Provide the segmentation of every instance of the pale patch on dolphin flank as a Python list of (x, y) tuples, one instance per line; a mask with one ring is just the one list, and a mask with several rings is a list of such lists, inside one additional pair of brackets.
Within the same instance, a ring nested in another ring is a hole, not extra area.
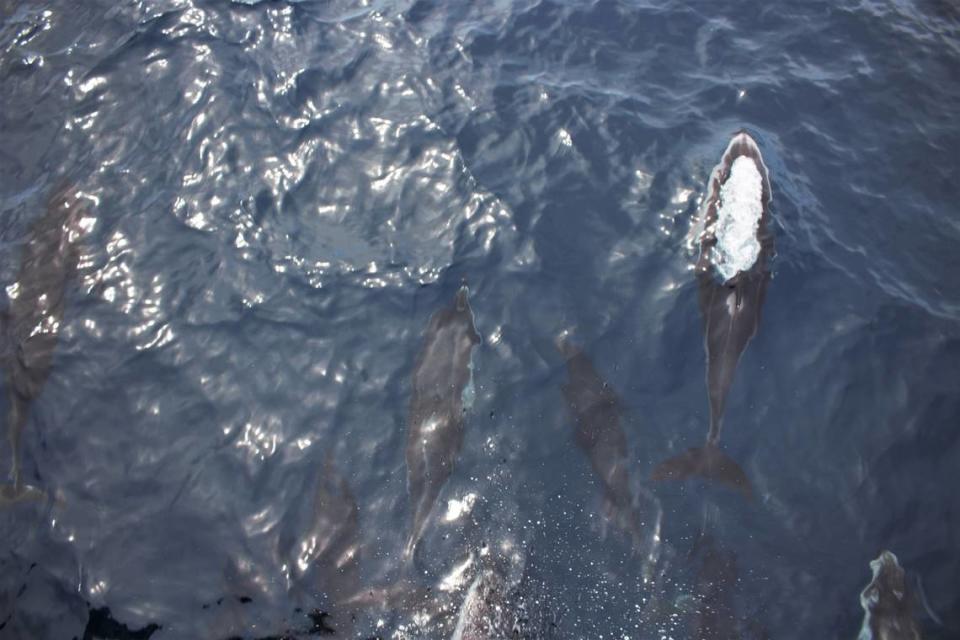
[[(461, 402), (465, 412), (473, 408), (476, 396), (476, 389), (474, 384), (475, 362), (475, 355), (471, 349), (469, 356), (468, 367), (468, 380), (466, 385), (461, 393)], [(476, 327), (476, 320), (472, 308), (469, 308), (469, 315), (473, 327)]]
[(751, 268), (760, 255), (761, 247), (758, 237), (758, 230), (763, 210), (763, 179), (753, 158), (741, 155), (732, 162), (729, 177), (720, 188), (716, 222), (713, 231), (717, 241), (710, 256), (711, 261), (726, 282), (741, 272)]
[(469, 376), (468, 381), (461, 394), (461, 402), (465, 411), (472, 409), (476, 396), (476, 392), (474, 382), (474, 376), (475, 366), (473, 353), (471, 353), (468, 365)]

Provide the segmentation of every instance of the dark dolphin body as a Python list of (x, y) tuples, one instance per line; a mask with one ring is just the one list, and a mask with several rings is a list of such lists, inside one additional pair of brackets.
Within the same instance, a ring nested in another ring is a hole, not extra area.
[(313, 500), (310, 523), (292, 549), (286, 548), (280, 553), (291, 566), (290, 574), (294, 588), (300, 595), (299, 601), (305, 605), (311, 628), (306, 631), (289, 631), (281, 637), (295, 637), (302, 632), (308, 635), (333, 635), (337, 637), (357, 637), (359, 614), (372, 609), (387, 609), (406, 610), (424, 600), (424, 592), (403, 581), (384, 587), (364, 584), (361, 580), (360, 567), (361, 560), (360, 509), (347, 481), (336, 469), (332, 456), (328, 454), (319, 474)]
[(628, 471), (627, 440), (620, 423), (621, 405), (618, 397), (607, 382), (597, 373), (591, 361), (580, 348), (561, 336), (557, 341), (557, 347), (566, 359), (568, 381), (560, 387), (576, 424), (575, 442), (588, 456), (595, 474), (601, 485), (605, 501), (612, 516), (630, 535), (635, 549), (642, 548), (645, 543), (641, 515), (635, 506)]
[(861, 594), (860, 601), (865, 613), (864, 619), (858, 640), (920, 640), (921, 636), (912, 612), (912, 601), (903, 570), (894, 554), (884, 550), (870, 565), (874, 577)]
[[(360, 592), (359, 562), (360, 558), (359, 507), (346, 481), (337, 471), (329, 454), (320, 472), (314, 497), (311, 522), (295, 549), (291, 574), (296, 584), (306, 588), (308, 597), (322, 593), (322, 600), (314, 604), (322, 606), (329, 619), (329, 626), (340, 632), (348, 632), (355, 609), (348, 601)], [(304, 584), (305, 579), (312, 576), (309, 586)]]
[(50, 373), (64, 311), (66, 289), (76, 270), (78, 259), (78, 242), (84, 233), (80, 223), (84, 212), (72, 190), (63, 187), (49, 199), (45, 213), (32, 225), (24, 248), (17, 280), (11, 289), (10, 305), (2, 317), (2, 362), (8, 389), (8, 433), (12, 456), (10, 479), (12, 484), (0, 486), (0, 504), (39, 497), (41, 492), (22, 483), (20, 464), (20, 437), (27, 420), (30, 403), (38, 397)]
[(410, 560), (424, 531), (427, 520), (443, 486), (449, 477), (463, 442), (464, 393), (472, 382), (471, 358), (473, 350), (482, 340), (475, 327), (466, 286), (461, 286), (451, 305), (437, 311), (431, 318), (412, 376), (412, 397), (409, 411), (406, 456), (408, 487), (412, 511), (412, 526), (404, 556)]
[[(761, 310), (770, 276), (768, 265), (773, 253), (773, 240), (770, 228), (769, 206), (771, 191), (768, 172), (756, 143), (746, 132), (739, 132), (730, 142), (719, 164), (711, 174), (709, 196), (705, 204), (704, 231), (700, 241), (700, 255), (696, 269), (699, 293), (699, 304), (703, 319), (707, 365), (706, 379), (710, 406), (710, 426), (706, 443), (703, 447), (691, 449), (660, 464), (653, 472), (653, 480), (680, 479), (696, 474), (719, 481), (751, 495), (750, 483), (740, 465), (720, 450), (718, 445), (725, 403), (739, 361), (749, 342), (756, 333), (761, 317)], [(711, 255), (717, 240), (712, 231), (717, 220), (720, 189), (729, 177), (733, 163), (739, 156), (746, 156), (754, 161), (762, 178), (762, 212), (757, 231), (760, 248), (759, 257), (748, 270), (739, 272), (727, 281), (721, 281), (718, 271), (711, 261)]]

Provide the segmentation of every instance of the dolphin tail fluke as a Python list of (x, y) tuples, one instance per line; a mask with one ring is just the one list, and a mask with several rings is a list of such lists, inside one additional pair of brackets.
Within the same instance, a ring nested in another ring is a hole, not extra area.
[(746, 474), (738, 463), (726, 454), (716, 444), (708, 443), (702, 447), (690, 449), (659, 464), (652, 473), (653, 481), (680, 480), (696, 475), (718, 482), (741, 492), (748, 498), (752, 497), (752, 488)]

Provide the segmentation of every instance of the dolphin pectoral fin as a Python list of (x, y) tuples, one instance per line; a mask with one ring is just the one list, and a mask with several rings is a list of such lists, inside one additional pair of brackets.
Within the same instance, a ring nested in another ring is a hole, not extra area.
[(746, 474), (737, 462), (721, 451), (717, 445), (708, 443), (702, 447), (690, 449), (659, 464), (652, 473), (652, 480), (656, 481), (673, 480), (681, 480), (696, 475), (715, 481), (740, 491), (748, 498), (752, 498), (752, 488)]

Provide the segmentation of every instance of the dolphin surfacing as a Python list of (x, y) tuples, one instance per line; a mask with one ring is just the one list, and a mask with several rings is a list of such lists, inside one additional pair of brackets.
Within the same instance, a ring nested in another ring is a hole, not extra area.
[(710, 427), (705, 445), (682, 453), (660, 464), (652, 474), (654, 480), (682, 479), (698, 474), (739, 490), (749, 497), (753, 493), (749, 481), (741, 466), (719, 448), (722, 416), (738, 363), (749, 342), (757, 332), (770, 275), (768, 264), (773, 254), (773, 241), (770, 225), (769, 205), (771, 198), (769, 174), (756, 142), (748, 133), (741, 131), (734, 136), (710, 177), (709, 192), (702, 214), (703, 230), (700, 239), (700, 254), (696, 268), (699, 304), (702, 315), (707, 366), (706, 377), (710, 410)]
[(865, 615), (858, 640), (920, 640), (921, 635), (912, 610), (912, 596), (908, 588), (904, 570), (893, 553), (885, 550), (874, 560), (870, 562), (872, 580), (861, 593), (860, 600)]
[(49, 198), (45, 212), (32, 225), (23, 252), (16, 283), (11, 287), (10, 304), (3, 316), (0, 354), (8, 388), (8, 434), (12, 459), (9, 484), (0, 485), (0, 505), (42, 497), (42, 491), (22, 483), (20, 463), (20, 438), (28, 418), (30, 405), (40, 394), (50, 374), (64, 312), (67, 287), (77, 269), (79, 241), (84, 234), (81, 222), (85, 212), (72, 188), (63, 185)]
[(444, 484), (452, 473), (454, 463), (462, 445), (465, 407), (464, 395), (472, 386), (472, 351), (482, 340), (476, 329), (467, 288), (464, 284), (458, 289), (452, 304), (437, 311), (430, 320), (412, 376), (412, 396), (409, 411), (406, 456), (408, 488), (412, 512), (412, 527), (403, 555), (410, 560), (424, 531), (429, 516)]

